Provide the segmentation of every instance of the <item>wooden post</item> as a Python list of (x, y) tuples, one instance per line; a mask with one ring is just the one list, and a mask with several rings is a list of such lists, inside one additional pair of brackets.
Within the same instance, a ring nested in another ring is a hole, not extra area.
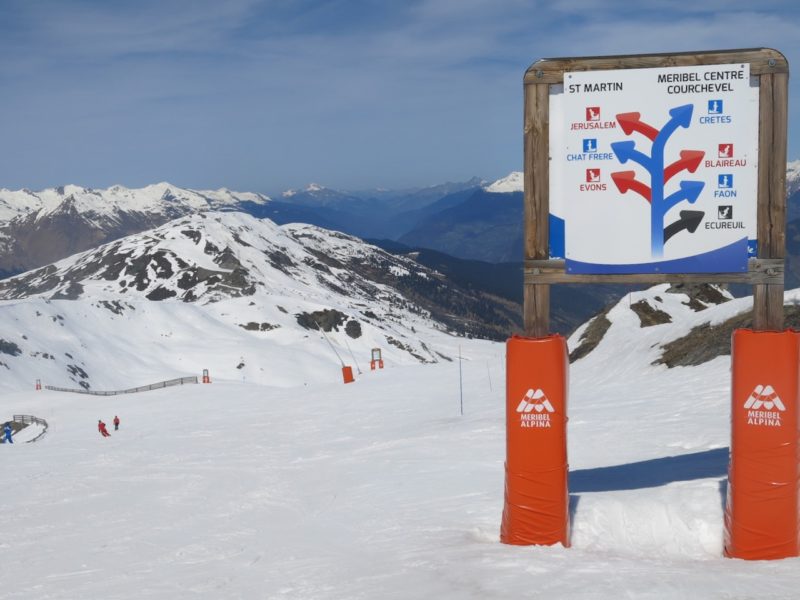
[[(759, 94), (759, 148), (764, 152), (759, 156), (758, 177), (758, 258), (784, 259), (785, 255), (785, 223), (786, 219), (785, 200), (785, 175), (786, 171), (788, 72), (761, 75)], [(783, 326), (783, 305), (784, 283), (754, 285), (753, 326), (754, 330), (780, 330)]]
[[(549, 84), (525, 84), (524, 89), (524, 215), (526, 225), (524, 243), (525, 259), (547, 259), (549, 255), (549, 117)], [(534, 284), (524, 283), (524, 323), (525, 335), (531, 337), (543, 337), (549, 333), (549, 284)]]

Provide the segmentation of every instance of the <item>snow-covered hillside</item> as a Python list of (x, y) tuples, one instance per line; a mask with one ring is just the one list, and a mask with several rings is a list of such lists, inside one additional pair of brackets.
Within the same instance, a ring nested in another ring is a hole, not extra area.
[[(172, 302), (172, 312), (154, 325), (164, 332), (163, 343), (144, 344), (131, 325), (118, 330), (119, 322), (87, 318), (79, 323), (88, 346), (116, 338), (116, 348), (92, 364), (122, 371), (113, 380), (153, 378), (176, 359), (167, 333), (185, 332), (180, 355), (187, 365), (210, 364), (214, 382), (124, 396), (100, 397), (32, 390), (32, 380), (4, 386), (3, 405), (7, 414), (32, 414), (48, 420), (48, 432), (38, 443), (2, 445), (4, 476), (15, 485), (0, 497), (3, 598), (157, 598), (198, 597), (311, 599), (376, 598), (498, 599), (503, 598), (790, 599), (800, 585), (800, 559), (753, 563), (722, 558), (723, 509), (729, 437), (729, 357), (720, 357), (693, 367), (654, 365), (665, 346), (704, 322), (717, 323), (748, 307), (750, 299), (703, 301), (659, 287), (627, 296), (604, 316), (609, 323), (594, 350), (570, 366), (569, 439), (572, 547), (518, 547), (499, 544), (505, 459), (503, 345), (464, 339), (450, 341), (461, 348), (463, 361), (425, 363), (388, 361), (385, 370), (365, 373), (349, 386), (312, 370), (325, 367), (312, 338), (254, 346), (255, 333), (228, 341), (248, 354), (257, 347), (260, 364), (277, 375), (277, 380), (238, 377), (235, 369), (215, 375), (214, 366), (231, 359), (201, 305)], [(29, 332), (64, 341), (66, 325), (31, 314)], [(98, 418), (109, 422), (118, 413), (122, 428), (104, 440), (95, 429)], [(3, 311), (33, 302), (32, 311), (60, 304), (26, 300), (5, 302)], [(72, 301), (76, 309), (93, 315), (89, 299)], [(460, 413), (459, 371), (463, 380), (463, 417)], [(420, 339), (434, 346), (430, 333), (418, 330)], [(574, 349), (590, 324), (569, 341)], [(800, 293), (790, 292), (786, 299), (800, 302)]]
[[(481, 313), (485, 319), (500, 319), (499, 332), (516, 318), (514, 305), (461, 289), (409, 258), (391, 255), (356, 238), (302, 224), (280, 226), (240, 213), (206, 213), (193, 215), (0, 282), (0, 317), (6, 325), (0, 335), (0, 387), (24, 387), (36, 379), (61, 387), (81, 386), (104, 390), (126, 388), (168, 378), (199, 373), (205, 367), (217, 376), (286, 386), (297, 385), (296, 372), (302, 372), (303, 382), (338, 379), (339, 357), (356, 369), (367, 366), (371, 348), (380, 347), (392, 365), (454, 359), (459, 341), (443, 332), (487, 333), (486, 325), (466, 316)], [(200, 363), (189, 359), (195, 348), (207, 348)], [(315, 328), (325, 328), (336, 352)], [(273, 356), (270, 348), (284, 348)]]

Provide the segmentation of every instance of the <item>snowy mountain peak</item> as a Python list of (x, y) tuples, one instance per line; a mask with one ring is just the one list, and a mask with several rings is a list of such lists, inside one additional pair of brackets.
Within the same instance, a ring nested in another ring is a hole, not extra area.
[(301, 195), (313, 195), (322, 193), (323, 194), (339, 194), (341, 193), (316, 183), (311, 182), (306, 187), (301, 190), (297, 189), (290, 189), (283, 192), (281, 197), (288, 198), (292, 198)]
[(509, 175), (494, 182), (484, 188), (487, 192), (496, 193), (500, 193), (523, 192), (523, 172), (516, 172), (511, 172)]
[(85, 194), (94, 192), (91, 188), (87, 188), (73, 184), (69, 184), (55, 188), (56, 193), (60, 196), (66, 197)]
[(786, 182), (787, 194), (791, 194), (800, 189), (800, 159), (792, 161), (787, 164)]
[(199, 191), (181, 188), (167, 182), (161, 182), (138, 189), (130, 189), (118, 184), (103, 190), (71, 185), (48, 189), (37, 192), (0, 190), (0, 241), (0, 271), (18, 272), (27, 270), (120, 237), (155, 227), (181, 216), (214, 210), (231, 211), (268, 203), (269, 197), (255, 193), (241, 193), (223, 189), (211, 191)]

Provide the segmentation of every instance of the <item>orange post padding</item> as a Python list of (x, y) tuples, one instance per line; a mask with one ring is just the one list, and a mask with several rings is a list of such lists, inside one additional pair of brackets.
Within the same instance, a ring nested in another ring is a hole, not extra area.
[(568, 474), (566, 429), (567, 417), (568, 361), (566, 340), (561, 336), (554, 335), (542, 338), (528, 338), (515, 336), (507, 341), (506, 420), (507, 450), (505, 468), (505, 497), (500, 538), (503, 543), (522, 545), (569, 545), (569, 520), (567, 478)]
[(343, 379), (345, 384), (350, 383), (354, 381), (353, 371), (351, 366), (342, 366)]
[(732, 395), (731, 417), (732, 435), (725, 516), (725, 556), (753, 560), (774, 559), (797, 556), (800, 549), (800, 520), (798, 516), (798, 488), (800, 481), (798, 470), (799, 428), (798, 410), (800, 343), (800, 334), (794, 331), (762, 332), (740, 329), (732, 334)]

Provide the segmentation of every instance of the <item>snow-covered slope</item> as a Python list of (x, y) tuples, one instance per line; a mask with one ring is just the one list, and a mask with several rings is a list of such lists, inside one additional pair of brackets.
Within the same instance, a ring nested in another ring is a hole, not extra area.
[[(50, 385), (121, 389), (149, 383), (147, 373), (164, 378), (195, 374), (205, 367), (226, 378), (243, 377), (284, 386), (297, 383), (285, 374), (289, 365), (298, 363), (305, 381), (335, 378), (340, 358), (356, 368), (367, 366), (371, 348), (380, 347), (390, 362), (397, 364), (453, 360), (458, 342), (444, 331), (501, 337), (517, 317), (515, 306), (456, 287), (433, 271), (404, 257), (391, 255), (356, 238), (302, 224), (280, 226), (239, 212), (196, 214), (0, 282), (0, 317), (6, 326), (0, 334), (0, 386), (25, 386), (37, 378)], [(202, 361), (186, 360), (195, 346), (212, 347)], [(327, 330), (335, 351), (316, 330), (317, 324)], [(267, 350), (275, 346), (286, 349), (272, 358)], [(471, 316), (481, 313), (485, 324)], [(149, 350), (156, 345), (163, 353)]]
[[(128, 363), (115, 378), (149, 379), (176, 360), (169, 336), (194, 324), (193, 334), (185, 336), (180, 355), (186, 364), (211, 364), (213, 382), (125, 396), (95, 397), (33, 390), (32, 383), (5, 389), (3, 404), (7, 413), (34, 414), (47, 420), (50, 429), (40, 442), (2, 447), (4, 476), (15, 485), (0, 497), (4, 558), (0, 564), (4, 598), (150, 598), (205, 597), (340, 600), (344, 598), (436, 598), (441, 600), (523, 598), (702, 600), (793, 598), (800, 584), (800, 559), (749, 562), (722, 558), (723, 510), (729, 437), (729, 357), (720, 357), (689, 368), (654, 365), (664, 346), (704, 322), (718, 323), (748, 306), (749, 299), (705, 301), (662, 286), (629, 295), (605, 314), (609, 324), (597, 347), (570, 367), (569, 440), (572, 548), (507, 546), (499, 543), (505, 454), (502, 344), (457, 339), (463, 360), (430, 364), (388, 362), (384, 371), (366, 372), (350, 386), (311, 370), (325, 367), (312, 338), (252, 346), (246, 336), (226, 341), (246, 352), (248, 369), (254, 352), (285, 388), (270, 380), (215, 375), (215, 365), (230, 362), (230, 350), (197, 303), (171, 302), (172, 312), (157, 323), (163, 341), (146, 345), (133, 326), (91, 318), (78, 321), (87, 345), (101, 347), (105, 338), (117, 338), (119, 356), (105, 355), (109, 371)], [(68, 325), (29, 314), (26, 334), (59, 337)], [(118, 413), (123, 427), (105, 440), (96, 431), (97, 418), (109, 422)], [(33, 302), (38, 310), (64, 302), (6, 301), (3, 312)], [(89, 298), (71, 302), (77, 311), (93, 314)], [(459, 400), (459, 372), (463, 381), (463, 417)], [(136, 371), (143, 357), (152, 371)], [(569, 341), (572, 350), (586, 329)], [(39, 359), (26, 355), (22, 360), (35, 365)], [(420, 339), (436, 343), (419, 329)]]

